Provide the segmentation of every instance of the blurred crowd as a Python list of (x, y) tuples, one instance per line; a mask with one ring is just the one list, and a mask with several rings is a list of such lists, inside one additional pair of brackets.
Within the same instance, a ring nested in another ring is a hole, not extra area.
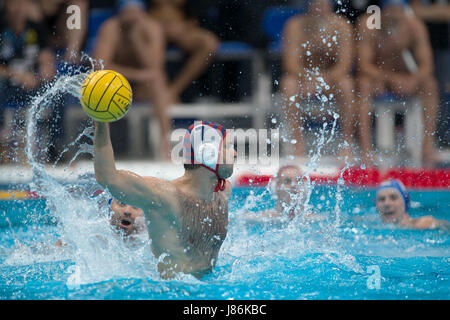
[[(240, 74), (251, 71), (248, 66), (233, 62), (236, 73), (222, 72), (215, 58), (223, 41), (241, 41), (262, 52), (267, 54), (270, 40), (261, 29), (264, 13), (268, 7), (279, 6), (301, 9), (298, 14), (286, 19), (281, 32), (281, 73), (277, 88), (283, 96), (282, 113), (290, 134), (297, 142), (291, 151), (294, 156), (304, 157), (303, 128), (306, 116), (300, 107), (303, 101), (312, 99), (319, 93), (336, 100), (340, 116), (340, 131), (349, 146), (355, 141), (360, 147), (362, 160), (370, 166), (373, 153), (372, 123), (373, 115), (372, 101), (376, 97), (388, 93), (400, 97), (417, 97), (422, 101), (424, 119), (423, 164), (430, 167), (438, 162), (438, 145), (449, 145), (450, 45), (450, 4), (448, 0), (391, 0), (381, 1), (359, 0), (249, 0), (245, 1), (229, 0), (210, 1), (202, 0), (0, 0), (0, 162), (17, 161), (20, 157), (18, 144), (22, 141), (25, 120), (24, 113), (30, 97), (53, 79), (64, 63), (80, 65), (82, 51), (102, 62), (105, 69), (113, 69), (123, 74), (132, 84), (135, 101), (149, 103), (160, 125), (161, 145), (160, 155), (167, 160), (170, 151), (169, 136), (172, 125), (168, 110), (175, 104), (192, 101), (192, 97), (211, 94), (213, 84), (221, 81), (223, 87), (215, 88), (215, 94), (220, 95), (239, 83)], [(63, 100), (56, 103), (47, 119), (50, 139), (46, 161), (53, 161), (64, 145), (63, 117), (67, 101)], [(372, 4), (380, 8), (381, 26), (373, 29), (375, 11), (366, 11)], [(170, 66), (168, 56), (173, 49), (182, 54), (181, 62)], [(77, 26), (73, 13), (79, 14), (79, 27), (69, 28), (68, 19)], [(350, 147), (341, 151), (341, 158), (351, 157)], [(223, 101), (235, 101), (242, 97), (222, 97)]]

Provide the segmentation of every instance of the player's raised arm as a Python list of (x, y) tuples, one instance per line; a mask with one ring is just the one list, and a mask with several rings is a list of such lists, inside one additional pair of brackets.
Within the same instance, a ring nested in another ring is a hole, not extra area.
[(144, 178), (134, 173), (116, 169), (115, 164), (113, 150), (110, 138), (109, 127), (107, 123), (96, 122), (94, 142), (94, 166), (97, 182), (109, 190), (113, 196), (123, 202), (139, 208), (159, 207), (170, 202), (170, 193), (167, 189), (167, 185), (155, 178), (151, 179)]

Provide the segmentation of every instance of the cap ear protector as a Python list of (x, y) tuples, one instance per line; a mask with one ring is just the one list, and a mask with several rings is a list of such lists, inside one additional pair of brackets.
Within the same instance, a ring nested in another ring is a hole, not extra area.
[(218, 184), (214, 190), (216, 192), (225, 190), (226, 182), (218, 175), (219, 166), (221, 159), (221, 154), (223, 142), (226, 136), (226, 129), (219, 124), (213, 122), (201, 121), (196, 121), (188, 128), (184, 137), (183, 148), (183, 152), (185, 164), (196, 164), (202, 166), (211, 171), (214, 172), (218, 180)]
[(200, 123), (195, 125), (191, 133), (190, 140), (194, 155), (194, 159), (195, 163), (201, 164), (215, 171), (219, 162), (219, 147), (221, 147), (223, 138), (218, 131), (207, 124), (203, 123)]
[(218, 151), (219, 151), (215, 145), (211, 143), (205, 143), (201, 145), (200, 145), (197, 152), (194, 156), (195, 157), (195, 161), (203, 164), (209, 167), (214, 167), (216, 164), (219, 154), (218, 156)]

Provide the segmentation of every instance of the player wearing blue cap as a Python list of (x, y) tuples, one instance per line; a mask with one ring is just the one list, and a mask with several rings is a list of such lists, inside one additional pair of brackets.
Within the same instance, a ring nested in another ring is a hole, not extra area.
[(378, 212), (380, 215), (383, 222), (397, 225), (402, 227), (416, 229), (438, 229), (436, 228), (450, 230), (450, 222), (443, 220), (439, 220), (430, 215), (417, 218), (411, 218), (408, 213), (410, 206), (410, 197), (404, 185), (398, 180), (389, 180), (381, 183), (377, 190), (376, 197), (376, 204)]
[(233, 145), (225, 143), (226, 129), (218, 124), (199, 120), (189, 127), (184, 138), (185, 173), (182, 177), (169, 181), (152, 177), (143, 177), (131, 172), (116, 169), (108, 123), (95, 123), (94, 150), (94, 166), (97, 182), (109, 191), (113, 197), (125, 204), (143, 209), (148, 232), (151, 239), (151, 247), (154, 254), (159, 260), (158, 270), (163, 278), (173, 278), (179, 272), (191, 274), (200, 278), (215, 266), (220, 248), (227, 234), (228, 216), (228, 199), (231, 193), (231, 183), (225, 180), (232, 175), (234, 159), (236, 155)]

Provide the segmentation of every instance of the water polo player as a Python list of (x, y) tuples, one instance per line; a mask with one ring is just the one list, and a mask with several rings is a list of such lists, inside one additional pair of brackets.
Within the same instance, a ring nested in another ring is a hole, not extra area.
[(381, 183), (377, 190), (376, 197), (376, 204), (377, 210), (380, 215), (383, 222), (397, 225), (402, 227), (416, 229), (434, 229), (438, 228), (450, 230), (450, 222), (443, 220), (439, 220), (430, 215), (417, 218), (411, 218), (408, 213), (410, 206), (410, 197), (404, 185), (398, 180), (389, 180)]
[(129, 236), (139, 234), (143, 234), (147, 233), (147, 229), (145, 223), (145, 218), (142, 209), (126, 204), (115, 199), (110, 199), (110, 224), (122, 232), (125, 236)]
[[(304, 197), (302, 179), (302, 171), (296, 164), (288, 164), (280, 167), (275, 177), (275, 192), (277, 199), (275, 209), (261, 212), (247, 214), (244, 218), (252, 220), (259, 220), (269, 218), (281, 218), (285, 217), (289, 220), (293, 220), (296, 216), (305, 214), (303, 205)], [(308, 221), (315, 220), (320, 220), (323, 218), (311, 213), (303, 215)]]
[(231, 183), (225, 180), (232, 175), (234, 159), (237, 154), (233, 146), (225, 143), (226, 129), (220, 125), (211, 122), (199, 121), (189, 127), (185, 135), (183, 147), (185, 172), (183, 176), (172, 181), (151, 177), (143, 177), (131, 172), (116, 169), (108, 124), (95, 122), (94, 153), (94, 167), (97, 181), (121, 202), (142, 209), (147, 223), (147, 229), (152, 241), (152, 251), (159, 260), (158, 270), (163, 278), (172, 278), (179, 272), (190, 274), (200, 278), (215, 266), (220, 248), (227, 234), (228, 216), (228, 199), (231, 194)]

